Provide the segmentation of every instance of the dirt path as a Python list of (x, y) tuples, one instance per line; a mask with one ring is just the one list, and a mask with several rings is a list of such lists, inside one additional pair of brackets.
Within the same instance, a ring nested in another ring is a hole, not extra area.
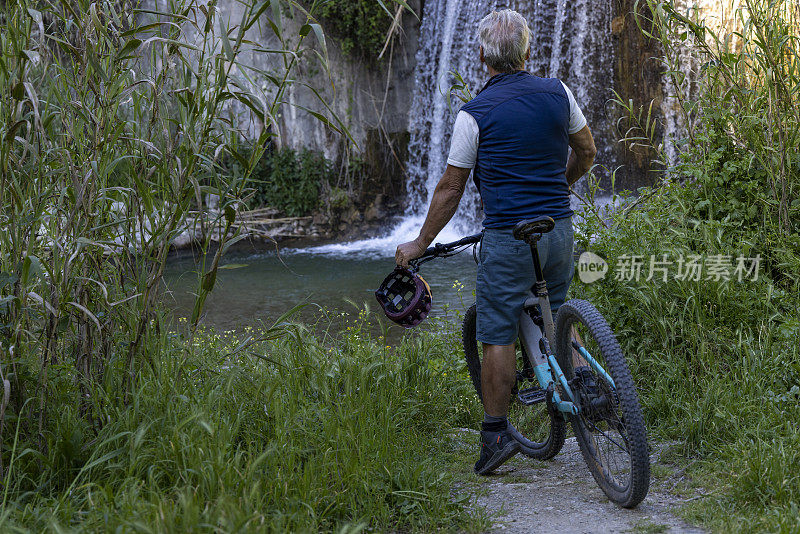
[[(685, 501), (668, 493), (664, 483), (656, 479), (652, 482), (648, 496), (635, 510), (622, 509), (610, 502), (598, 487), (585, 465), (575, 438), (568, 438), (562, 451), (550, 462), (537, 461), (518, 455), (503, 466), (491, 477), (475, 477), (472, 488), (479, 504), (495, 516), (494, 532), (516, 533), (555, 532), (567, 534), (640, 532), (645, 533), (679, 533), (702, 534), (704, 530), (688, 525), (672, 513)], [(477, 432), (464, 430), (458, 441), (466, 448), (468, 444), (475, 448), (477, 440)], [(660, 462), (661, 447), (652, 455), (651, 462), (656, 472), (668, 471)]]

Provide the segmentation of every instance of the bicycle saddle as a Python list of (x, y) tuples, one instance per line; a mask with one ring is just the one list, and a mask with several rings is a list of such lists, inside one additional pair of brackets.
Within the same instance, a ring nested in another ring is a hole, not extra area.
[(514, 238), (529, 243), (534, 240), (532, 236), (544, 234), (554, 229), (555, 224), (554, 220), (548, 216), (540, 216), (531, 219), (527, 219), (520, 222), (516, 225), (513, 231)]

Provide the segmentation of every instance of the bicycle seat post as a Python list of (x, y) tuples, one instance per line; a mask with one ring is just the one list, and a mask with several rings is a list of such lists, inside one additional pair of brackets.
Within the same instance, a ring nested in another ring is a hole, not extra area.
[(555, 226), (553, 219), (546, 216), (541, 216), (533, 219), (523, 220), (515, 226), (513, 233), (514, 237), (529, 244), (531, 250), (534, 267), (535, 281), (532, 293), (539, 299), (539, 305), (544, 324), (546, 337), (551, 345), (555, 343), (555, 332), (552, 314), (549, 303), (549, 297), (538, 251), (537, 243), (544, 233), (551, 231)]
[(539, 235), (537, 238), (531, 241), (530, 246), (533, 260), (535, 277), (536, 279), (533, 289), (533, 293), (539, 300), (539, 306), (541, 315), (544, 323), (545, 335), (551, 346), (555, 346), (555, 333), (554, 322), (549, 301), (549, 295), (543, 273), (537, 245)]
[(538, 246), (537, 244), (539, 235), (535, 239), (530, 242), (530, 247), (532, 255), (534, 267), (534, 272), (536, 281), (534, 287), (535, 291), (534, 292), (535, 296), (547, 296), (547, 290), (545, 281), (538, 252)]

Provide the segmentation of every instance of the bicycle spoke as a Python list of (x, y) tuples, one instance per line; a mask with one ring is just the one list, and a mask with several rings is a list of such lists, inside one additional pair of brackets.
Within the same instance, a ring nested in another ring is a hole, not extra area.
[(593, 455), (605, 478), (622, 489), (628, 486), (631, 473), (631, 452), (625, 424), (621, 421), (619, 400), (612, 384), (604, 375), (591, 366), (577, 348), (582, 347), (595, 358), (601, 367), (607, 365), (596, 341), (583, 324), (572, 324), (571, 333), (572, 365), (573, 369), (583, 366), (589, 369), (591, 375), (583, 377), (590, 380), (583, 392), (586, 408), (599, 397), (606, 399), (607, 405), (588, 410), (579, 416), (587, 436), (592, 443)]
[(633, 381), (624, 354), (607, 322), (591, 303), (576, 299), (565, 303), (558, 312), (556, 331), (557, 357), (582, 410), (572, 420), (574, 430), (588, 467), (600, 487), (610, 499), (624, 507), (634, 507), (645, 497), (649, 486), (649, 467), (646, 432)]
[[(604, 432), (597, 427), (592, 421), (584, 420), (595, 430), (599, 433), (606, 437), (606, 439), (617, 446), (620, 449), (629, 455), (630, 452), (628, 448), (621, 445), (612, 439)], [(619, 435), (626, 441), (622, 433)]]
[[(522, 345), (517, 343), (517, 360), (516, 383), (511, 396), (508, 415), (509, 424), (515, 429), (515, 436), (522, 446), (522, 454), (541, 460), (549, 459), (556, 455), (563, 445), (566, 429), (565, 421), (560, 415), (551, 413)], [(466, 362), (474, 386), (480, 395), (481, 389), (481, 351), (476, 340), (476, 307), (472, 306), (465, 315), (462, 337)]]
[[(610, 477), (616, 483), (624, 486), (626, 481), (620, 481), (618, 476), (628, 474), (630, 470), (629, 451), (609, 435), (609, 433), (604, 431), (591, 422), (587, 422), (598, 432), (592, 434), (592, 439), (596, 453), (599, 457), (598, 459), (606, 476)], [(614, 446), (604, 446), (604, 443), (609, 443)]]

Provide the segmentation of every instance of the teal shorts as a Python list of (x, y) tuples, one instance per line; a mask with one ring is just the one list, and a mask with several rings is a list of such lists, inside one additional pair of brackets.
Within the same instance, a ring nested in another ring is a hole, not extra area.
[[(532, 257), (529, 245), (514, 238), (512, 234), (513, 228), (485, 229), (480, 251), (480, 261), (477, 272), (477, 341), (495, 345), (508, 345), (516, 340), (519, 319), (524, 303), (535, 281)], [(551, 307), (554, 315), (564, 302), (574, 271), (572, 217), (555, 220), (555, 228), (542, 236), (538, 244), (538, 250), (549, 295)]]

